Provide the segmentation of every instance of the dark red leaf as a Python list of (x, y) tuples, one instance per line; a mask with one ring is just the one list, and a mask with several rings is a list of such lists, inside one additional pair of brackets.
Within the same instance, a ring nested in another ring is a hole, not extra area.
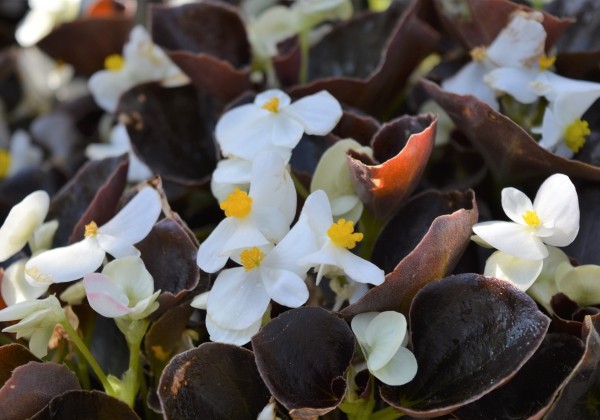
[(0, 347), (0, 387), (10, 378), (14, 369), (31, 361), (41, 362), (42, 361), (35, 356), (25, 347), (19, 344), (8, 344)]
[(55, 397), (51, 400), (45, 408), (34, 415), (31, 420), (56, 420), (71, 419), (100, 420), (110, 419), (119, 420), (138, 420), (139, 418), (137, 414), (123, 402), (102, 392), (98, 391), (72, 390)]

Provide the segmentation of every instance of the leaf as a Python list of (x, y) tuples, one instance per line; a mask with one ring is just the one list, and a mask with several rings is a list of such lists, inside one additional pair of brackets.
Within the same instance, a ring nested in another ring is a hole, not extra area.
[(384, 283), (369, 290), (360, 300), (340, 312), (346, 319), (362, 312), (396, 310), (407, 316), (414, 297), (423, 287), (451, 273), (469, 243), (473, 224), (477, 222), (478, 214), (474, 193), (470, 191), (464, 192), (442, 193), (431, 191), (420, 194), (407, 203), (388, 223), (382, 230), (377, 240), (373, 253), (373, 262), (387, 271), (393, 268), (387, 275)]
[(540, 312), (535, 302), (528, 296), (507, 282), (475, 274), (465, 274), (448, 277), (430, 284), (421, 290), (414, 299), (410, 312), (410, 323), (414, 352), (418, 365), (417, 376), (408, 384), (398, 387), (382, 386), (381, 397), (391, 405), (412, 416), (429, 418), (446, 414), (481, 397), (504, 384), (515, 375), (541, 344), (550, 322), (549, 318)]
[(139, 419), (137, 414), (123, 402), (112, 397), (103, 392), (98, 391), (72, 390), (52, 398), (46, 407), (30, 418), (33, 420), (58, 420), (72, 418), (72, 419), (85, 417), (86, 420), (102, 420), (106, 419), (135, 420)]
[(283, 313), (263, 327), (251, 340), (259, 372), (271, 394), (286, 408), (293, 411), (296, 417), (323, 415), (335, 409), (341, 402), (346, 391), (345, 373), (351, 361), (355, 346), (354, 336), (347, 323), (330, 312), (319, 307), (300, 307)]
[(220, 420), (255, 418), (269, 401), (270, 395), (261, 380), (255, 365), (252, 351), (232, 345), (212, 342), (202, 344), (197, 348), (182, 353), (174, 357), (166, 367), (161, 378), (158, 392), (165, 418), (197, 418), (200, 414), (203, 418)]
[(596, 181), (600, 179), (600, 168), (581, 162), (560, 157), (543, 148), (528, 134), (519, 126), (507, 117), (495, 111), (486, 104), (469, 95), (458, 95), (447, 92), (431, 82), (423, 80), (422, 85), (429, 94), (449, 115), (459, 130), (463, 132), (479, 151), (493, 175), (504, 184), (517, 184), (533, 178), (545, 178), (555, 173), (559, 172), (572, 177)]
[(6, 381), (10, 378), (14, 369), (31, 361), (41, 362), (41, 360), (36, 357), (25, 347), (19, 344), (7, 344), (0, 347), (0, 387), (4, 385)]
[(3, 420), (20, 420), (31, 416), (46, 406), (51, 399), (67, 391), (80, 389), (79, 383), (74, 373), (65, 366), (49, 362), (45, 363), (31, 361), (24, 365), (15, 368), (11, 377), (0, 389), (0, 410)]
[(382, 163), (377, 165), (361, 161), (359, 155), (350, 153), (348, 157), (348, 161), (354, 187), (362, 202), (369, 207), (376, 217), (385, 219), (392, 215), (405, 201), (410, 194), (415, 190), (420, 180), (434, 145), (436, 125), (435, 117), (428, 115), (415, 117), (409, 116), (401, 117), (383, 125), (374, 137), (372, 143), (374, 157)]

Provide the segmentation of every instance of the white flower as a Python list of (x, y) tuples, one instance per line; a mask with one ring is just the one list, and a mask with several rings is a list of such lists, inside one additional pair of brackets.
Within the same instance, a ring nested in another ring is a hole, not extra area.
[(250, 17), (247, 26), (248, 39), (253, 49), (253, 56), (257, 61), (262, 62), (278, 54), (277, 44), (294, 35), (298, 32), (298, 23), (297, 14), (290, 8), (280, 5), (276, 5), (265, 10), (255, 18)]
[(332, 214), (335, 219), (344, 218), (342, 219), (350, 220), (355, 223), (359, 220), (363, 210), (363, 204), (357, 196), (352, 183), (352, 178), (348, 164), (347, 156), (347, 152), (351, 150), (368, 155), (372, 157), (372, 149), (361, 145), (353, 139), (344, 139), (337, 142), (325, 151), (321, 157), (313, 175), (310, 187), (311, 191), (320, 189), (326, 192), (331, 204)]
[(117, 55), (108, 56), (104, 64), (107, 69), (96, 72), (89, 80), (88, 86), (98, 105), (108, 112), (115, 112), (121, 95), (132, 87), (143, 82), (160, 81), (167, 86), (178, 86), (190, 82), (187, 77), (170, 59), (163, 50), (153, 43), (150, 36), (142, 26), (138, 25), (132, 29), (128, 43), (124, 47), (123, 56)]
[(544, 259), (534, 260), (520, 258), (502, 251), (495, 251), (486, 261), (484, 275), (508, 281), (524, 292), (528, 290), (538, 277), (543, 269)]
[(579, 220), (580, 216), (577, 193), (574, 186), (568, 177), (562, 174), (554, 174), (544, 181), (540, 187), (533, 202), (522, 192), (514, 188), (503, 188), (502, 193), (502, 205), (504, 212), (513, 222), (497, 221), (491, 221), (474, 224), (473, 230), (478, 236), (495, 248), (512, 256), (530, 260), (541, 260), (549, 255), (546, 245), (559, 246), (566, 246), (573, 241), (579, 230)]
[(144, 318), (157, 309), (159, 305), (156, 301), (161, 291), (154, 292), (154, 282), (152, 277), (145, 267), (143, 262), (137, 255), (114, 260), (107, 264), (101, 273), (90, 273), (85, 275), (83, 281), (89, 303), (92, 308), (102, 316), (110, 318), (119, 318), (127, 316), (131, 319), (140, 319)]
[(28, 283), (25, 278), (25, 265), (28, 259), (20, 259), (9, 266), (4, 272), (0, 286), (0, 292), (5, 303), (9, 306), (28, 300), (36, 299), (45, 293), (48, 289), (48, 285), (33, 286)]
[(13, 175), (24, 169), (34, 166), (40, 165), (43, 159), (43, 153), (40, 147), (37, 146), (31, 142), (31, 137), (25, 130), (19, 129), (12, 134), (10, 141), (9, 156), (10, 162), (7, 176)]
[(147, 179), (153, 176), (153, 173), (148, 166), (139, 159), (132, 149), (131, 142), (126, 128), (124, 124), (117, 124), (111, 129), (109, 143), (91, 144), (86, 147), (85, 154), (89, 159), (100, 160), (108, 157), (119, 156), (126, 153), (128, 154), (129, 162), (128, 173), (127, 178), (129, 182), (139, 182)]
[(79, 13), (81, 0), (29, 0), (29, 4), (30, 10), (25, 17), (19, 24), (15, 33), (15, 37), (19, 44), (24, 47), (28, 47), (35, 44), (50, 32), (53, 28), (61, 23), (73, 20), (77, 17)]
[(244, 249), (256, 246), (262, 246), (277, 242), (285, 236), (295, 215), (296, 207), (296, 193), (294, 185), (282, 159), (277, 154), (270, 152), (264, 152), (255, 158), (252, 170), (252, 176), (249, 193), (238, 189), (231, 193), (220, 205), (226, 216), (200, 246), (197, 256), (197, 264), (203, 270), (210, 273), (216, 272), (224, 266), (229, 257)]
[(559, 293), (556, 280), (557, 272), (557, 268), (564, 263), (569, 263), (569, 258), (565, 253), (556, 247), (548, 246), (549, 256), (543, 260), (543, 267), (541, 272), (533, 284), (527, 289), (527, 293), (551, 314), (553, 313), (550, 302), (553, 296)]
[(261, 151), (272, 150), (283, 152), (293, 149), (298, 143), (304, 133), (316, 135), (324, 135), (329, 133), (339, 121), (342, 115), (342, 110), (340, 104), (332, 95), (325, 91), (321, 91), (315, 94), (307, 96), (293, 103), (288, 95), (279, 90), (271, 89), (257, 95), (253, 103), (240, 106), (225, 112), (216, 125), (215, 135), (223, 154), (228, 157), (234, 156), (251, 160)]
[(0, 311), (0, 322), (20, 320), (17, 324), (4, 328), (2, 332), (13, 332), (17, 333), (17, 339), (24, 337), (29, 339), (29, 348), (34, 355), (41, 358), (47, 354), (48, 343), (56, 325), (64, 320), (65, 316), (58, 299), (54, 296), (50, 296), (41, 300), (30, 300), (12, 305)]
[(388, 385), (397, 386), (407, 383), (413, 379), (417, 371), (417, 360), (411, 351), (405, 348), (408, 341), (406, 318), (401, 314), (393, 311), (380, 312), (382, 313), (372, 312), (364, 313), (357, 315), (352, 319), (351, 326), (354, 333), (366, 359), (368, 370), (377, 378)]
[(374, 264), (350, 252), (363, 237), (362, 233), (355, 233), (353, 222), (340, 219), (334, 224), (330, 205), (326, 193), (320, 189), (309, 195), (305, 203), (307, 210), (307, 216), (310, 222), (311, 231), (308, 235), (314, 235), (318, 250), (300, 259), (298, 263), (305, 266), (318, 268), (316, 282), (319, 283), (323, 275), (337, 276), (344, 275), (350, 280), (362, 283), (367, 283), (378, 285), (384, 282), (384, 272)]
[(573, 267), (568, 260), (560, 264), (556, 270), (555, 278), (557, 289), (579, 305), (583, 307), (600, 304), (600, 266), (591, 264), (584, 265)]
[(84, 239), (71, 245), (43, 252), (31, 258), (26, 265), (25, 272), (27, 280), (33, 285), (68, 282), (78, 279), (100, 267), (107, 253), (116, 258), (120, 258), (133, 255), (137, 257), (140, 253), (133, 245), (145, 238), (154, 225), (161, 211), (162, 205), (158, 194), (152, 187), (145, 187), (140, 191), (107, 223), (99, 227), (92, 221), (85, 228)]

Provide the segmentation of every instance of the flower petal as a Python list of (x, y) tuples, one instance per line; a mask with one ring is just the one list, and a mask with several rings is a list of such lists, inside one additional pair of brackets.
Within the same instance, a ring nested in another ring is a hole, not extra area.
[(491, 106), (495, 110), (499, 110), (499, 105), (495, 93), (491, 87), (484, 82), (484, 77), (490, 69), (481, 63), (472, 61), (466, 65), (453, 76), (443, 81), (441, 86), (446, 90), (452, 93), (463, 95), (472, 95)]
[(132, 81), (127, 74), (122, 71), (115, 71), (102, 70), (93, 74), (88, 81), (88, 87), (96, 102), (100, 107), (106, 111), (111, 113), (115, 112), (121, 95), (135, 84)]
[(223, 268), (229, 258), (229, 254), (223, 251), (225, 245), (233, 235), (237, 228), (237, 222), (232, 218), (224, 218), (204, 241), (200, 245), (198, 252), (196, 261), (198, 266), (204, 271), (208, 273), (213, 273)]
[(154, 292), (154, 281), (152, 276), (146, 268), (142, 260), (138, 257), (127, 257), (114, 260), (107, 264), (102, 271), (102, 274), (109, 277), (112, 282), (119, 287), (128, 298), (130, 307), (134, 306), (139, 302), (151, 296)]
[(326, 91), (320, 91), (315, 94), (304, 97), (282, 110), (282, 112), (292, 117), (300, 123), (307, 134), (321, 135), (325, 135), (332, 131), (341, 118), (343, 113), (340, 105), (336, 98)]
[(542, 270), (543, 264), (543, 260), (530, 260), (519, 258), (501, 251), (496, 251), (487, 259), (484, 271), (484, 275), (508, 281), (513, 284), (522, 291), (526, 291), (535, 281)]
[(556, 283), (559, 291), (567, 295), (572, 300), (583, 307), (600, 304), (600, 266), (591, 265), (583, 265), (575, 267), (569, 270), (564, 270), (559, 277), (557, 274)]
[(84, 276), (83, 280), (89, 304), (96, 312), (105, 317), (110, 318), (115, 318), (127, 315), (131, 310), (129, 307), (129, 300), (121, 287), (113, 282), (110, 277), (100, 273), (91, 273)]
[(365, 339), (371, 349), (369, 353), (366, 357), (369, 370), (374, 371), (381, 369), (387, 364), (396, 353), (401, 346), (407, 331), (407, 323), (405, 317), (400, 313), (393, 311), (385, 311), (376, 316), (367, 327)]
[(270, 298), (282, 305), (292, 308), (298, 307), (302, 305), (308, 300), (309, 294), (308, 289), (304, 280), (292, 271), (267, 267), (261, 263), (260, 272), (265, 289)]
[(37, 299), (48, 290), (49, 285), (34, 286), (29, 284), (25, 279), (25, 274), (24, 272), (27, 259), (22, 259), (15, 262), (6, 269), (0, 283), (0, 289), (2, 298), (7, 305), (10, 306), (20, 302)]
[(489, 221), (487, 222), (478, 223), (473, 226), (473, 231), (485, 241), (497, 249), (514, 256), (518, 256), (525, 259), (536, 260), (541, 260), (547, 256), (548, 252), (544, 244), (541, 239), (531, 233), (528, 227), (513, 222), (495, 221)]
[(525, 194), (514, 188), (510, 187), (508, 188), (504, 188), (501, 193), (501, 199), (502, 207), (507, 216), (514, 222), (522, 225), (526, 224), (522, 216), (529, 210), (531, 212), (534, 208), (532, 202)]
[(371, 322), (380, 312), (365, 312), (367, 313), (362, 313), (355, 316), (354, 317), (351, 322), (351, 327), (356, 337), (358, 342), (366, 345), (367, 352), (370, 352), (370, 347), (367, 342), (367, 331), (368, 327)]
[(540, 71), (535, 68), (531, 69), (525, 68), (503, 67), (491, 71), (484, 77), (484, 81), (494, 89), (498, 91), (504, 92), (510, 95), (520, 102), (526, 104), (530, 104), (536, 101), (539, 97), (538, 92), (530, 87), (530, 84), (534, 82)]
[(237, 250), (254, 247), (255, 246), (259, 247), (265, 245), (269, 245), (271, 242), (263, 234), (260, 229), (261, 227), (252, 222), (252, 220), (243, 219), (241, 220), (234, 220), (235, 232), (226, 240), (220, 253), (230, 255)]
[(259, 330), (263, 319), (259, 319), (246, 328), (237, 330), (235, 329), (229, 329), (221, 327), (214, 323), (214, 322), (208, 313), (205, 321), (207, 329), (210, 336), (211, 341), (227, 343), (235, 345), (242, 346), (250, 342), (252, 336), (256, 334)]
[(403, 347), (400, 347), (397, 352), (388, 363), (381, 368), (377, 370), (372, 371), (372, 374), (387, 385), (396, 386), (402, 385), (411, 381), (415, 376), (418, 368), (416, 359), (413, 353), (409, 350)]

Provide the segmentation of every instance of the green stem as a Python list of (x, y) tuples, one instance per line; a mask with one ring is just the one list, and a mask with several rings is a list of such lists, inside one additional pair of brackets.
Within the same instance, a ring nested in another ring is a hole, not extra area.
[(309, 29), (303, 29), (298, 34), (299, 38), (299, 42), (301, 57), (301, 59), (298, 84), (303, 84), (308, 81), (309, 47), (308, 37)]
[(290, 171), (291, 176), (295, 187), (298, 194), (301, 198), (306, 199), (310, 193), (304, 186), (294, 173), (293, 171)]
[(401, 412), (390, 406), (372, 413), (368, 420), (394, 420), (403, 417), (405, 414)]
[(369, 209), (365, 207), (360, 219), (361, 231), (363, 234), (363, 239), (360, 244), (359, 256), (365, 259), (370, 260), (371, 255), (377, 238), (380, 231), (383, 226), (383, 222), (375, 217)]
[(117, 325), (125, 337), (128, 344), (129, 354), (129, 367), (123, 376), (121, 383), (123, 388), (121, 391), (121, 399), (131, 407), (133, 407), (136, 398), (140, 389), (141, 366), (140, 359), (140, 349), (143, 338), (150, 324), (149, 320), (143, 319), (139, 320), (115, 319)]
[(96, 375), (106, 391), (109, 395), (114, 395), (114, 389), (99, 365), (83, 341), (67, 320), (65, 319), (60, 323), (65, 330), (69, 335), (71, 340), (85, 359)]

